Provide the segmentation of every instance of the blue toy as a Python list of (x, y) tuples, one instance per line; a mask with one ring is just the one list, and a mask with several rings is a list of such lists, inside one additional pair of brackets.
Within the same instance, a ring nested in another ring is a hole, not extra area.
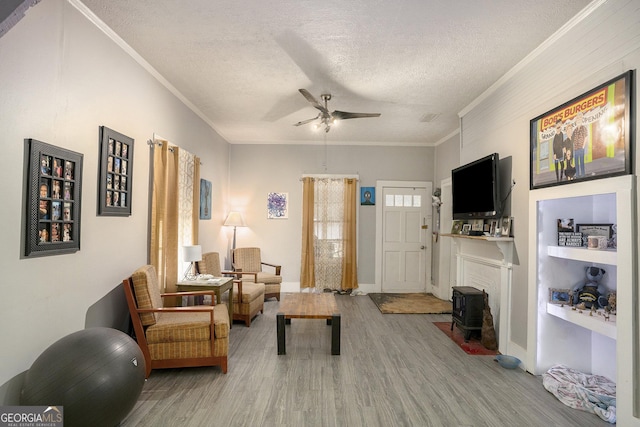
[(572, 290), (573, 294), (573, 304), (584, 303), (585, 308), (591, 309), (594, 304), (596, 308), (605, 308), (608, 304), (607, 293), (607, 289), (603, 284), (599, 283), (606, 272), (605, 270), (598, 267), (591, 266), (586, 268), (587, 281), (574, 286)]

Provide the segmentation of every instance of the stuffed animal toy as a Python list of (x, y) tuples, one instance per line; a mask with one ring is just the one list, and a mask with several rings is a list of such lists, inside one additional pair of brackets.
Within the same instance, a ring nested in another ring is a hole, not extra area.
[(594, 304), (596, 308), (602, 308), (608, 306), (607, 293), (607, 289), (603, 284), (599, 283), (606, 272), (605, 270), (597, 267), (590, 266), (586, 268), (587, 281), (574, 286), (573, 290), (573, 303), (576, 304), (583, 303), (586, 308), (590, 309)]

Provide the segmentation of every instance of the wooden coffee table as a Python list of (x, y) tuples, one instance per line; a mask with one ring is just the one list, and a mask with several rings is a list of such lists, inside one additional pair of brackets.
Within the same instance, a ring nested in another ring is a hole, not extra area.
[(341, 318), (338, 312), (334, 295), (330, 293), (317, 294), (311, 293), (292, 293), (290, 294), (283, 294), (279, 310), (276, 317), (277, 321), (277, 333), (278, 355), (282, 355), (286, 354), (285, 323), (289, 324), (292, 318), (307, 319), (326, 319), (328, 325), (332, 325), (331, 346), (331, 355), (340, 355), (340, 330), (341, 326), (340, 322)]

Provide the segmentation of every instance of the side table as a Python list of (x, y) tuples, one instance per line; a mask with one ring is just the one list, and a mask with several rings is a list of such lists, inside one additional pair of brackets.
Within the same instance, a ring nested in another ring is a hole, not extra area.
[(177, 292), (196, 291), (214, 291), (216, 298), (216, 304), (220, 304), (222, 301), (222, 294), (227, 291), (229, 292), (229, 299), (228, 310), (230, 325), (231, 329), (233, 321), (233, 277), (217, 277), (219, 278), (209, 279), (183, 280), (176, 282)]

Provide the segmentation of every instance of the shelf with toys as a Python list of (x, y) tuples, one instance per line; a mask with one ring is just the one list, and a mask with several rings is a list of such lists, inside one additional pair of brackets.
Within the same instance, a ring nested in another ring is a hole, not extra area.
[(595, 313), (587, 309), (578, 309), (574, 306), (566, 305), (561, 305), (547, 302), (547, 313), (571, 323), (616, 340), (616, 315), (611, 315), (607, 316), (606, 312), (602, 309), (598, 309)]
[[(615, 306), (612, 313), (610, 306), (606, 309), (595, 304), (590, 308), (571, 303), (563, 304), (559, 304), (552, 302), (547, 302), (547, 313), (566, 321), (616, 340), (616, 323)], [(555, 244), (547, 246), (547, 253), (550, 257), (570, 261), (584, 262), (594, 264), (605, 264), (611, 272), (610, 268), (617, 266), (617, 248), (597, 249), (589, 249), (583, 246), (578, 247), (566, 246), (559, 246)], [(603, 290), (603, 297), (608, 297), (610, 293), (616, 294), (612, 291)], [(608, 303), (603, 301), (603, 305)]]

